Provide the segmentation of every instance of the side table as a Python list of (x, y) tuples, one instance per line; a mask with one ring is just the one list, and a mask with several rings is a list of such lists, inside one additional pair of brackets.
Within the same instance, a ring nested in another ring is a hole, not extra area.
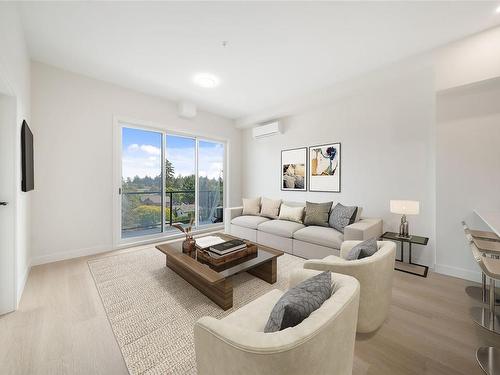
[[(410, 235), (410, 237), (400, 237), (398, 233), (392, 232), (385, 232), (380, 238), (393, 241), (399, 241), (401, 245), (401, 255), (400, 259), (396, 259), (397, 263), (396, 264), (395, 269), (399, 271), (415, 275), (422, 277), (427, 277), (428, 272), (428, 268), (427, 266), (415, 263), (412, 262), (412, 244), (423, 245), (423, 246), (427, 245), (429, 238), (420, 236)], [(404, 255), (405, 243), (409, 244), (408, 245), (409, 255), (409, 263), (404, 262)]]

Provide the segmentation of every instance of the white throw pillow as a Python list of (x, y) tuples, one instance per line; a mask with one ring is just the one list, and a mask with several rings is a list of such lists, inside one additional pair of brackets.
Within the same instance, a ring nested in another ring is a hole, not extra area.
[(270, 199), (266, 198), (262, 198), (261, 212), (260, 215), (264, 217), (267, 217), (273, 219), (279, 218), (278, 217), (281, 204), (281, 199), (275, 200)]
[(259, 215), (260, 213), (260, 207), (261, 199), (259, 196), (258, 198), (246, 199), (248, 198), (243, 198), (243, 210), (242, 215)]
[(280, 209), (279, 218), (281, 220), (286, 220), (301, 223), (303, 222), (304, 207), (293, 207), (282, 204)]

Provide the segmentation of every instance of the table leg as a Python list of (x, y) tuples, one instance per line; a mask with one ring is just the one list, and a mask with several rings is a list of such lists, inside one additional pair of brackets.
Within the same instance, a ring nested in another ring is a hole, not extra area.
[(411, 242), (408, 242), (409, 258), (407, 263), (404, 262), (404, 241), (401, 241), (401, 258), (396, 260), (399, 262), (403, 264), (407, 264), (411, 266), (417, 266), (423, 268), (423, 274), (421, 273), (414, 272), (408, 269), (398, 268), (396, 264), (395, 269), (399, 271), (418, 276), (423, 277), (427, 277), (428, 271), (428, 267), (420, 264), (414, 263), (413, 264), (412, 257), (412, 246)]
[(249, 273), (273, 285), (277, 280), (277, 260), (278, 259), (274, 258), (254, 268), (247, 271)]
[(198, 275), (187, 268), (183, 266), (183, 264), (177, 261), (175, 257), (169, 257), (167, 254), (166, 259), (166, 265), (189, 283), (209, 298), (224, 310), (230, 309), (233, 305), (233, 289), (231, 280), (226, 279), (211, 285)]
[(401, 262), (404, 262), (404, 241), (401, 240), (400, 243), (401, 254), (400, 259), (397, 259)]

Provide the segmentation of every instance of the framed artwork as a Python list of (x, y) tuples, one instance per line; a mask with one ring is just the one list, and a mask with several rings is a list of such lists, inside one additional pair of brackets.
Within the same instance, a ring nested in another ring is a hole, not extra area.
[(332, 143), (330, 144), (311, 146), (309, 148), (309, 191), (334, 192), (341, 192), (341, 143)]
[(306, 182), (307, 174), (307, 146), (302, 148), (290, 149), (281, 151), (281, 169), (280, 178), (281, 190), (288, 191), (307, 191), (307, 186)]

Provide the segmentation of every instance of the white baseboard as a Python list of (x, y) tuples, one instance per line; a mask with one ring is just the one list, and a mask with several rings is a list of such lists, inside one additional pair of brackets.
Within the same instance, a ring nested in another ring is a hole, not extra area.
[(474, 271), (466, 269), (455, 267), (444, 265), (436, 264), (434, 268), (434, 272), (456, 277), (471, 281), (481, 282), (481, 273), (478, 271)]
[(107, 246), (97, 246), (93, 247), (60, 252), (44, 255), (36, 256), (32, 257), (31, 262), (31, 266), (34, 266), (64, 260), (86, 256), (93, 255), (113, 250), (112, 244)]
[[(31, 257), (31, 266), (40, 265), (65, 260), (86, 256), (95, 255), (106, 252), (154, 243), (160, 243), (178, 240), (184, 236), (181, 232), (169, 236), (135, 241), (113, 246), (112, 244), (108, 245), (103, 245), (80, 249), (71, 250)], [(191, 233), (195, 236), (199, 234), (206, 234), (214, 232), (219, 232), (224, 227), (217, 227), (204, 228)]]

